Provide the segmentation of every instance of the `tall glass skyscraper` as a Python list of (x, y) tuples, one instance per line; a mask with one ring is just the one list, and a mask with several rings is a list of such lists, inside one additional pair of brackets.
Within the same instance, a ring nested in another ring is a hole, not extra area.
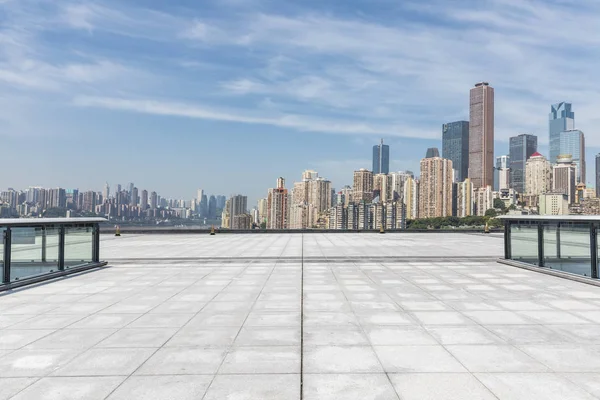
[(577, 164), (577, 172), (576, 183), (585, 183), (586, 175), (585, 148), (585, 138), (583, 132), (579, 130), (570, 130), (568, 131), (560, 132), (559, 137), (559, 155), (571, 155), (573, 163)]
[(574, 119), (575, 115), (572, 109), (572, 103), (560, 102), (562, 103), (555, 104), (551, 106), (551, 111), (549, 115), (549, 140), (550, 146), (549, 161), (552, 163), (556, 163), (557, 159), (560, 154), (560, 133), (565, 131), (574, 130)]
[(440, 157), (439, 151), (438, 148), (434, 147), (433, 148), (429, 148), (427, 149), (425, 158), (429, 158)]
[(455, 181), (460, 182), (464, 181), (468, 177), (469, 159), (469, 121), (458, 121), (445, 124), (442, 127), (442, 158), (449, 159), (453, 162), (453, 167), (455, 171)]
[(515, 137), (509, 138), (510, 175), (510, 187), (519, 193), (525, 193), (525, 168), (528, 158), (537, 151), (537, 136), (528, 134), (522, 134)]
[(383, 138), (380, 144), (373, 146), (373, 174), (377, 174), (381, 173), (388, 174), (389, 172), (389, 146), (383, 144)]
[(494, 191), (499, 191), (503, 189), (508, 189), (510, 181), (509, 171), (510, 167), (510, 159), (509, 155), (503, 155), (496, 158), (496, 166), (494, 172)]

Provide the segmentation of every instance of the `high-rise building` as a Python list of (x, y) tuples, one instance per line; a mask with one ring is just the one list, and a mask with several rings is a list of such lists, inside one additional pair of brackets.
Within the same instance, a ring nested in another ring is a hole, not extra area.
[[(259, 224), (265, 223), (266, 224), (268, 216), (268, 198), (263, 198), (258, 200), (258, 202), (257, 206), (258, 212)], [(289, 196), (288, 194), (288, 198), (289, 200)], [(289, 205), (289, 201), (288, 199), (288, 203)]]
[(551, 111), (549, 115), (549, 141), (550, 145), (549, 160), (552, 164), (556, 163), (559, 155), (564, 154), (560, 152), (560, 133), (566, 131), (575, 129), (574, 122), (575, 115), (572, 109), (572, 103), (560, 102), (551, 106)]
[[(302, 180), (312, 180), (318, 178), (318, 172), (313, 170), (305, 170), (302, 174)], [(284, 178), (279, 178), (282, 179)]]
[(420, 188), (419, 203), (419, 218), (425, 218), (452, 216), (452, 192), (453, 176), (452, 161), (437, 157), (435, 158), (426, 158), (421, 160)]
[(497, 191), (509, 189), (510, 181), (510, 158), (507, 154), (502, 156), (496, 157), (496, 167), (494, 171), (494, 190)]
[(595, 183), (596, 197), (600, 197), (600, 153), (596, 155), (595, 162), (595, 172), (596, 170), (595, 179)]
[(494, 149), (494, 89), (486, 82), (476, 83), (476, 86), (470, 90), (470, 112), (469, 135), (469, 169), (468, 176), (471, 180), (475, 189), (493, 185)]
[(362, 202), (370, 203), (373, 199), (373, 172), (369, 171), (365, 169), (361, 169), (354, 172), (353, 189), (354, 190), (353, 197), (353, 201), (357, 203)]
[(129, 193), (131, 196), (131, 192), (132, 193), (135, 186), (134, 183), (129, 183)]
[(83, 205), (82, 210), (88, 212), (94, 212), (96, 204), (96, 193), (93, 191), (87, 191), (83, 193)]
[(385, 174), (377, 174), (373, 176), (373, 189), (374, 197), (379, 197), (379, 202), (385, 203), (385, 202), (393, 200), (393, 195), (391, 185), (391, 175)]
[(525, 192), (524, 193), (530, 196), (538, 196), (552, 190), (552, 166), (548, 160), (544, 156), (537, 152), (536, 152), (531, 155), (526, 164)]
[(198, 190), (197, 188), (197, 194), (196, 201), (197, 199), (197, 204), (200, 204), (205, 193), (204, 194), (204, 190), (199, 188)]
[(584, 133), (579, 130), (570, 130), (559, 133), (559, 155), (571, 155), (573, 161), (577, 166), (577, 183), (586, 183), (586, 172), (585, 149), (585, 140)]
[(158, 198), (157, 193), (153, 191), (150, 196), (150, 208), (154, 210), (157, 209), (158, 205)]
[(419, 218), (419, 204), (420, 184), (419, 180), (415, 179), (415, 178), (411, 176), (407, 178), (404, 187), (404, 194), (403, 199), (406, 211), (406, 219), (411, 220)]
[(389, 174), (390, 180), (389, 179), (390, 189), (390, 196), (392, 201), (402, 201), (404, 193), (404, 187), (408, 178), (413, 178), (414, 174), (410, 171), (401, 171), (399, 172), (394, 172)]
[(380, 144), (373, 146), (373, 166), (372, 173), (375, 174), (383, 173), (385, 174), (389, 173), (389, 146), (383, 144), (383, 140), (382, 138)]
[(285, 181), (282, 177), (277, 180), (277, 187), (275, 188), (269, 189), (267, 198), (266, 213), (266, 225), (267, 229), (284, 229), (288, 228), (289, 206), (288, 202), (289, 198), (288, 191), (285, 187)]
[(488, 186), (480, 188), (474, 189), (473, 195), (474, 199), (474, 204), (475, 214), (478, 216), (484, 216), (487, 210), (493, 208), (493, 192), (491, 186)]
[(140, 202), (140, 208), (142, 211), (147, 209), (148, 207), (148, 191), (146, 190), (142, 190)]
[(559, 192), (567, 195), (568, 204), (573, 204), (575, 201), (575, 194), (577, 171), (577, 166), (572, 161), (570, 155), (562, 155), (558, 157), (557, 162), (553, 167), (552, 187), (554, 192)]
[(452, 161), (455, 172), (455, 180), (459, 182), (463, 181), (468, 177), (469, 161), (469, 121), (457, 121), (442, 125), (442, 157)]
[(440, 157), (439, 150), (437, 147), (433, 147), (427, 149), (425, 158), (429, 158)]
[(252, 217), (250, 214), (244, 213), (243, 214), (239, 214), (235, 215), (231, 218), (231, 229), (236, 230), (247, 230), (251, 228), (252, 221)]
[(342, 188), (338, 194), (337, 199), (338, 204), (342, 204), (347, 207), (349, 203), (353, 202), (353, 188), (347, 185)]
[(225, 208), (226, 204), (226, 197), (223, 195), (217, 195), (217, 209), (221, 209), (222, 210)]
[(248, 213), (247, 212), (247, 196), (238, 195), (233, 195), (230, 199), (229, 215), (231, 221), (234, 216)]
[(510, 173), (510, 187), (521, 194), (525, 193), (525, 166), (527, 161), (531, 155), (537, 152), (537, 136), (526, 134), (522, 134), (509, 139)]
[(102, 193), (104, 202), (105, 201), (107, 201), (110, 195), (110, 187), (108, 182), (106, 182), (104, 186), (103, 193)]
[(207, 217), (210, 219), (215, 219), (216, 217), (216, 212), (217, 206), (216, 208), (217, 202), (215, 195), (211, 195), (208, 201), (208, 213)]
[(469, 178), (467, 178), (462, 182), (457, 183), (457, 198), (456, 217), (465, 217), (473, 215), (474, 202), (473, 195), (473, 186)]
[(130, 206), (136, 206), (138, 203), (138, 189), (137, 187), (133, 187), (131, 192), (130, 195)]
[(66, 190), (62, 188), (57, 188), (55, 189), (51, 189), (49, 192), (49, 205), (48, 203), (49, 208), (66, 208)]

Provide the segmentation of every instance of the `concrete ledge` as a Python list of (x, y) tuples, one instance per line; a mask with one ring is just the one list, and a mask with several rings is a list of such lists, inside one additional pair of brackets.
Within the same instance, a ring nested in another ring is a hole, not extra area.
[(498, 262), (502, 264), (508, 265), (519, 268), (541, 273), (567, 279), (578, 282), (600, 287), (600, 280), (571, 273), (563, 271), (550, 269), (545, 267), (540, 267), (530, 264), (522, 262), (511, 260), (503, 259), (499, 259)]
[[(322, 229), (299, 229), (295, 230), (289, 229), (265, 230), (260, 229), (252, 230), (215, 229), (216, 235), (225, 234), (287, 234), (314, 233), (318, 234), (327, 233), (353, 233), (380, 234), (380, 230), (344, 230)], [(209, 235), (211, 231), (207, 229), (166, 228), (136, 227), (131, 227), (123, 226), (120, 231), (122, 235), (133, 234), (198, 234)], [(415, 233), (454, 233), (458, 234), (465, 233), (473, 233), (484, 234), (483, 229), (394, 229), (390, 230), (386, 230), (385, 233), (402, 233), (406, 234)], [(115, 228), (100, 227), (100, 233), (103, 235), (115, 235)], [(489, 233), (503, 233), (505, 229), (492, 229)]]

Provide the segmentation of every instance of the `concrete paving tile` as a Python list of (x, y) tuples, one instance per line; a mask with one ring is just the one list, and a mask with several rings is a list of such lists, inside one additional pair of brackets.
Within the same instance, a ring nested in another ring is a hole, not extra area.
[(186, 375), (215, 374), (225, 357), (226, 353), (226, 349), (210, 348), (192, 348), (188, 347), (184, 348), (176, 347), (171, 348), (160, 348), (136, 373), (136, 375)]
[(367, 346), (370, 344), (360, 328), (356, 327), (346, 327), (342, 326), (324, 327), (314, 326), (316, 327), (304, 327), (304, 346), (311, 346), (333, 345), (342, 346)]
[(40, 377), (45, 376), (65, 365), (80, 353), (80, 350), (72, 349), (20, 349), (0, 357), (0, 377)]
[(169, 376), (131, 376), (108, 397), (107, 400), (131, 400), (135, 399), (154, 400), (164, 400), (168, 399), (187, 400), (197, 400), (202, 398), (211, 382), (213, 377), (209, 375), (171, 375)]
[(318, 346), (310, 347), (304, 346), (304, 373), (382, 373), (383, 369), (375, 354), (370, 346)]
[(441, 345), (472, 344), (505, 344), (505, 341), (485, 328), (475, 325), (470, 326), (430, 326), (426, 328), (427, 332), (435, 338)]
[(237, 327), (216, 327), (200, 329), (195, 327), (186, 326), (174, 335), (164, 346), (167, 347), (202, 347), (225, 348), (232, 345), (240, 329)]
[(226, 399), (245, 400), (253, 400), (257, 399), (266, 400), (300, 400), (300, 374), (263, 374), (261, 375), (217, 375), (205, 395), (204, 400), (222, 400)]
[(51, 334), (56, 330), (26, 330), (8, 329), (6, 330), (0, 330), (0, 350), (11, 350), (18, 349)]
[(429, 346), (373, 346), (383, 366), (386, 373), (412, 372), (466, 372), (463, 366), (449, 353), (442, 346), (436, 345)]
[(191, 320), (194, 314), (160, 314), (155, 313), (151, 314), (145, 314), (130, 323), (127, 327), (130, 328), (179, 328), (181, 327)]
[(143, 314), (95, 314), (84, 318), (68, 327), (71, 329), (97, 329), (122, 328), (141, 316)]
[(380, 345), (433, 345), (437, 344), (436, 340), (423, 328), (419, 326), (382, 326), (368, 325), (363, 327), (370, 342), (373, 346)]
[(106, 347), (135, 348), (142, 347), (156, 348), (161, 347), (177, 332), (177, 328), (125, 328), (115, 333), (99, 343), (94, 347), (102, 348)]
[(423, 325), (466, 325), (475, 323), (460, 312), (450, 311), (415, 311), (417, 312), (412, 312), (413, 316)]
[(297, 328), (275, 327), (276, 328), (268, 327), (247, 328), (243, 327), (239, 333), (235, 341), (234, 346), (291, 346), (300, 345), (300, 333)]
[(303, 385), (303, 399), (308, 400), (336, 400), (340, 399), (349, 400), (398, 400), (398, 397), (386, 374), (305, 374)]
[(67, 364), (53, 373), (52, 376), (98, 376), (121, 375), (130, 375), (156, 351), (156, 349), (140, 348), (136, 349), (124, 348), (119, 349), (115, 348), (97, 348), (88, 350), (78, 356)]
[(37, 380), (37, 378), (0, 378), (0, 400), (7, 400)]
[(47, 377), (41, 379), (21, 392), (11, 399), (18, 400), (27, 400), (31, 399), (46, 400), (103, 400), (126, 378), (117, 376), (111, 377), (97, 376), (99, 377)]
[(528, 400), (533, 399), (556, 400), (591, 400), (595, 398), (565, 378), (558, 374), (550, 373), (521, 373), (478, 373), (474, 375), (500, 400)]
[(471, 372), (548, 372), (548, 368), (537, 360), (512, 346), (508, 345), (449, 345), (445, 348), (455, 357)]
[(261, 346), (259, 347), (238, 347), (231, 349), (225, 358), (223, 364), (219, 370), (219, 374), (251, 374), (300, 373), (300, 346)]
[(543, 344), (539, 345), (525, 345), (518, 347), (531, 356), (549, 367), (556, 372), (600, 372), (600, 346), (596, 345), (568, 344)]
[(400, 399), (405, 400), (439, 400), (437, 399), (452, 400), (476, 399), (478, 400), (494, 400), (496, 398), (485, 386), (469, 373), (405, 373), (401, 374), (388, 374)]

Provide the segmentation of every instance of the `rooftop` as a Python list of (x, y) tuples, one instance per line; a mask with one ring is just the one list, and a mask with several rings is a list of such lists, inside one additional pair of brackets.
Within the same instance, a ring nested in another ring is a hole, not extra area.
[(600, 399), (600, 344), (600, 287), (496, 263), (503, 251), (502, 235), (452, 233), (314, 234), (164, 235), (102, 236), (101, 257), (109, 261), (109, 267), (25, 288), (0, 296), (0, 399), (355, 399)]

